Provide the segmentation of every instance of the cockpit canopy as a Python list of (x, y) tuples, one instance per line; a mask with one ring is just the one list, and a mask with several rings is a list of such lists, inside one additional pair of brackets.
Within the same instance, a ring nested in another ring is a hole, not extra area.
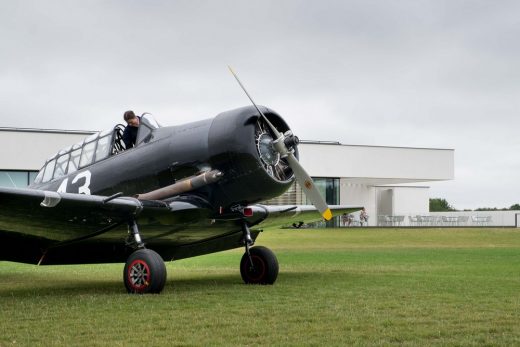
[[(122, 137), (125, 126), (119, 123), (112, 129), (90, 135), (83, 141), (63, 149), (53, 156), (48, 159), (36, 177), (34, 183), (44, 183), (72, 173), (80, 169), (105, 159), (126, 150)], [(153, 130), (160, 127), (151, 114), (146, 113), (141, 116), (140, 124), (137, 136), (136, 146), (143, 142), (147, 142), (151, 136)]]

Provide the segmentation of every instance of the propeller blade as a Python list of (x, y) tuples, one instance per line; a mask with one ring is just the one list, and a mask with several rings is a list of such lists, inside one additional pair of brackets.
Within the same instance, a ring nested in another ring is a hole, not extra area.
[(229, 65), (228, 67), (229, 71), (230, 71), (244, 92), (264, 120), (268, 125), (272, 131), (275, 138), (279, 138), (284, 135), (282, 134), (281, 134), (267, 118), (263, 113), (258, 107), (254, 101), (241, 82), (237, 75)]
[(332, 218), (332, 213), (327, 204), (318, 190), (315, 185), (311, 177), (307, 173), (296, 158), (293, 153), (289, 153), (286, 158), (295, 176), (298, 183), (299, 183), (307, 197), (311, 202), (318, 210), (324, 219), (328, 221)]
[(288, 149), (284, 142), (285, 137), (284, 134), (279, 132), (258, 107), (243, 85), (238, 77), (229, 65), (228, 67), (230, 71), (249, 99), (261, 116), (271, 129), (276, 140), (272, 144), (275, 150), (279, 152), (282, 158), (287, 158), (288, 163), (294, 174), (297, 181), (302, 188), (305, 194), (320, 213), (324, 219), (328, 221), (332, 218), (332, 214), (327, 204), (314, 184), (314, 182), (301, 165), (294, 155), (292, 150)]

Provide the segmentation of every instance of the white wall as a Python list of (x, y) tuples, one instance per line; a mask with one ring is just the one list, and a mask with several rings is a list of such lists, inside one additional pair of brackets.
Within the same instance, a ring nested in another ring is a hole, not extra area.
[(394, 215), (394, 190), (391, 188), (377, 188), (377, 204), (376, 211), (377, 215)]
[(393, 214), (398, 215), (407, 213), (414, 214), (424, 214), (429, 212), (429, 187), (393, 187), (394, 194), (393, 207)]
[(86, 132), (77, 132), (73, 133), (57, 132), (51, 132), (14, 130), (0, 129), (0, 154), (1, 162), (0, 169), (5, 170), (39, 170), (43, 165), (46, 159), (60, 150), (71, 145), (81, 141), (92, 133)]
[[(350, 183), (349, 179), (343, 178), (340, 181), (340, 204), (359, 206), (364, 206), (369, 217), (369, 226), (377, 226), (378, 215), (429, 215), (429, 187), (392, 186), (384, 187), (379, 186), (377, 187), (365, 185), (357, 183)], [(354, 213), (354, 218), (359, 220), (358, 213)]]
[[(375, 200), (376, 193), (376, 189), (375, 187), (357, 183), (350, 183), (348, 179), (342, 178), (340, 181), (340, 204), (345, 205), (364, 206), (369, 218), (369, 225), (375, 225), (376, 221), (376, 198)], [(359, 212), (354, 214), (355, 218), (359, 220)]]
[(356, 182), (370, 185), (393, 184), (441, 180), (449, 180), (454, 178), (454, 150), (448, 149), (438, 149), (391, 147), (340, 145), (301, 143), (299, 147), (300, 161), (312, 177), (349, 177), (351, 184)]

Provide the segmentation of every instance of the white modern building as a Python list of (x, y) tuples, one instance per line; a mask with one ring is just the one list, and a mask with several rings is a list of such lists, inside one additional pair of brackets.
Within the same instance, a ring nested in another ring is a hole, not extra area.
[[(347, 145), (329, 142), (303, 142), (299, 145), (300, 161), (309, 173), (315, 180), (329, 204), (343, 204), (364, 206), (369, 216), (369, 225), (379, 225), (377, 216), (429, 215), (429, 187), (423, 184), (428, 182), (454, 179), (454, 150), (450, 149), (417, 148), (399, 147)], [(305, 198), (301, 193), (299, 187), (295, 187), (293, 200), (282, 197), (276, 200), (281, 203), (305, 203)]]
[[(364, 206), (369, 216), (369, 225), (378, 225), (378, 216), (425, 215), (429, 214), (429, 187), (424, 183), (435, 181), (450, 180), (454, 178), (454, 149), (448, 149), (347, 145), (329, 142), (302, 142), (299, 146), (300, 161), (315, 181), (329, 204), (343, 204)], [(27, 186), (31, 182), (46, 159), (63, 148), (80, 141), (93, 133), (88, 131), (5, 128), (0, 128), (0, 186), (19, 187)], [(302, 204), (306, 202), (300, 188), (296, 185), (282, 197), (269, 202), (276, 203)]]

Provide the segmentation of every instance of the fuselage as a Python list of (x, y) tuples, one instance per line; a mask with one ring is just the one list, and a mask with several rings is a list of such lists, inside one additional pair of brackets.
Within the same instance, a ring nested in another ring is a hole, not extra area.
[[(179, 126), (161, 127), (153, 130), (150, 135), (135, 147), (110, 156), (69, 174), (57, 177), (47, 182), (33, 184), (31, 188), (46, 190), (109, 196), (120, 192), (125, 196), (132, 196), (152, 191), (208, 170), (220, 170), (224, 176), (216, 183), (191, 192), (208, 202), (214, 208), (226, 208), (238, 204), (246, 205), (275, 197), (286, 191), (292, 182), (292, 172), (286, 167), (286, 179), (281, 181), (279, 177), (273, 177), (260, 157), (257, 138), (262, 131), (258, 129), (260, 120), (255, 109), (250, 106), (218, 114), (216, 117)], [(280, 116), (267, 108), (264, 114), (283, 131), (289, 129)]]

